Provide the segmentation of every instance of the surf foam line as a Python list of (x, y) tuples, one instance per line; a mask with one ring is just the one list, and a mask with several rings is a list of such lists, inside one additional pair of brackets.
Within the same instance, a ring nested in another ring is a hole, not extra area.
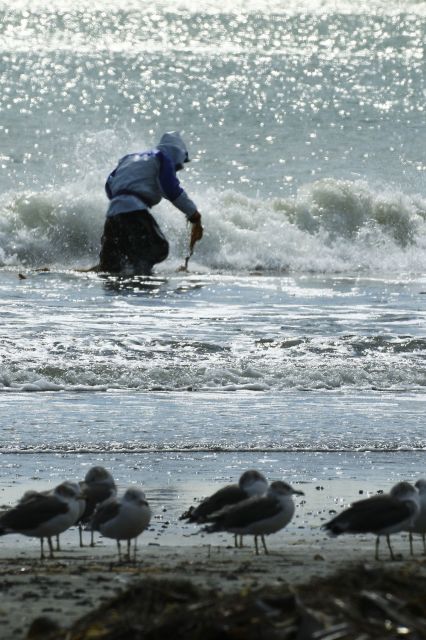
[[(372, 185), (362, 180), (351, 181), (328, 178), (301, 187), (294, 197), (265, 199), (248, 197), (237, 191), (219, 192), (207, 189), (193, 195), (202, 210), (205, 232), (202, 242), (198, 243), (193, 259), (195, 265), (212, 270), (238, 272), (258, 270), (332, 273), (351, 272), (424, 272), (426, 268), (426, 199), (419, 195), (408, 195), (389, 187)], [(69, 267), (91, 264), (97, 260), (107, 202), (102, 190), (94, 191), (89, 179), (86, 183), (65, 185), (42, 193), (32, 192), (9, 193), (4, 195), (0, 219), (0, 266), (38, 267), (42, 266)], [(188, 232), (182, 217), (169, 203), (162, 202), (154, 211), (160, 225), (171, 240), (171, 253), (167, 268), (176, 268), (187, 250)]]
[[(204, 369), (196, 372), (178, 368), (172, 372), (165, 367), (150, 378), (149, 369), (141, 371), (136, 381), (131, 368), (125, 371), (125, 377), (120, 383), (112, 377), (107, 381), (103, 375), (94, 384), (82, 383), (73, 385), (58, 380), (40, 379), (36, 373), (32, 379), (15, 381), (17, 377), (21, 378), (28, 375), (23, 369), (3, 376), (0, 370), (0, 394), (43, 393), (53, 394), (65, 392), (75, 395), (84, 394), (129, 391), (142, 395), (146, 395), (154, 392), (190, 394), (203, 393), (243, 393), (264, 394), (288, 390), (312, 392), (340, 390), (353, 390), (400, 393), (411, 392), (423, 392), (426, 385), (426, 373), (418, 357), (407, 363), (403, 360), (404, 367), (394, 358), (375, 362), (374, 356), (358, 367), (350, 360), (348, 365), (342, 363), (342, 358), (332, 358), (323, 365), (311, 359), (309, 368), (292, 360), (279, 367), (276, 358), (270, 358), (267, 364), (277, 369), (273, 375), (262, 372), (263, 380), (252, 381), (243, 373), (223, 372), (223, 368), (218, 368), (215, 374), (214, 363), (207, 375)], [(255, 357), (260, 358), (266, 357), (262, 352)], [(158, 377), (170, 377), (161, 382)], [(89, 369), (87, 375), (92, 374)]]
[(108, 449), (94, 446), (70, 447), (39, 447), (11, 448), (0, 447), (0, 455), (21, 455), (50, 454), (54, 455), (63, 454), (95, 455), (102, 454), (106, 455), (125, 454), (155, 454), (180, 453), (184, 454), (191, 453), (210, 453), (231, 454), (240, 453), (244, 454), (253, 453), (358, 453), (382, 453), (419, 452), (426, 451), (426, 442), (425, 445), (409, 447), (405, 446), (382, 446), (314, 447), (265, 447), (260, 446), (248, 447), (214, 446), (210, 448), (193, 446), (183, 447), (154, 446), (150, 447), (112, 447)]

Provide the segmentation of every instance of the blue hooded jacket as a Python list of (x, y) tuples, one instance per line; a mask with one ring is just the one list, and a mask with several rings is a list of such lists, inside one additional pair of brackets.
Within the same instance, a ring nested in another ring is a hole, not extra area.
[(180, 184), (176, 174), (177, 169), (182, 168), (185, 162), (189, 162), (188, 152), (179, 132), (168, 132), (163, 135), (157, 147), (151, 150), (127, 155), (120, 159), (118, 165), (109, 176), (105, 185), (105, 190), (110, 202), (107, 212), (108, 217), (131, 211), (145, 210), (159, 203), (163, 197), (167, 199), (190, 219), (197, 210), (195, 203), (190, 199)]

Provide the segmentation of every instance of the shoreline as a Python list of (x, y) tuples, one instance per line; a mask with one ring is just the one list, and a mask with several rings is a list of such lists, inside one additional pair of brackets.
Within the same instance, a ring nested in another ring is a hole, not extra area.
[(211, 589), (217, 594), (250, 592), (264, 588), (303, 588), (313, 581), (326, 579), (343, 571), (348, 578), (357, 572), (360, 566), (383, 570), (397, 569), (405, 573), (412, 571), (426, 572), (426, 557), (422, 554), (421, 541), (416, 540), (414, 558), (408, 557), (408, 538), (404, 535), (394, 536), (393, 543), (398, 560), (394, 562), (388, 561), (388, 554), (383, 543), (381, 560), (374, 561), (374, 536), (350, 536), (337, 539), (323, 538), (286, 542), (281, 540), (271, 543), (270, 554), (255, 556), (252, 544), (239, 550), (229, 545), (164, 546), (157, 544), (140, 544), (136, 563), (117, 563), (114, 545), (67, 549), (57, 552), (57, 558), (40, 562), (36, 548), (2, 544), (0, 551), (0, 571), (2, 586), (2, 601), (0, 607), (0, 623), (2, 630), (1, 640), (24, 640), (34, 619), (45, 616), (61, 627), (68, 628), (83, 616), (94, 614), (99, 606), (106, 603), (135, 583), (146, 580), (188, 581), (198, 590)]

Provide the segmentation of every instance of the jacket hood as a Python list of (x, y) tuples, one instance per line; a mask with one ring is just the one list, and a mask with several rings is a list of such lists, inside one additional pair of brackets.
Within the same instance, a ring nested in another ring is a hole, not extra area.
[(183, 164), (190, 161), (189, 158), (186, 146), (179, 132), (176, 131), (172, 132), (167, 132), (163, 134), (157, 147), (161, 151), (167, 154), (172, 160), (175, 166), (183, 166)]

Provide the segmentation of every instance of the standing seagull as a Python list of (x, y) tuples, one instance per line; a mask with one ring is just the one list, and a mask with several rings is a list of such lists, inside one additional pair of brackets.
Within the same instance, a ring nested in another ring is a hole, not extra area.
[(414, 485), (418, 492), (419, 508), (419, 512), (409, 530), (410, 550), (411, 555), (413, 555), (413, 533), (421, 534), (423, 542), (423, 552), (426, 556), (426, 479), (419, 479)]
[[(264, 475), (256, 470), (248, 470), (240, 476), (238, 484), (234, 484), (228, 485), (220, 489), (210, 496), (206, 498), (196, 507), (192, 507), (180, 517), (181, 520), (185, 518), (188, 522), (200, 524), (207, 522), (210, 515), (219, 511), (224, 508), (241, 502), (251, 497), (264, 495), (267, 491), (268, 487), (268, 483)], [(237, 537), (235, 534), (235, 546), (237, 546)], [(239, 544), (242, 546), (242, 536)]]
[(79, 515), (82, 497), (78, 485), (71, 482), (64, 482), (56, 487), (50, 494), (36, 493), (0, 516), (0, 535), (15, 533), (40, 538), (41, 546), (40, 558), (44, 560), (44, 537), (48, 538), (50, 557), (53, 558), (53, 549), (50, 537), (58, 535), (63, 532), (75, 523)]
[[(73, 524), (76, 524), (79, 520), (84, 512), (86, 507), (86, 501), (82, 491), (83, 488), (81, 484), (74, 483), (74, 482), (67, 481), (64, 483), (71, 487), (75, 490), (76, 494), (80, 495), (79, 508), (76, 520)], [(46, 496), (50, 495), (54, 495), (55, 489), (51, 489), (40, 492), (33, 490), (27, 490), (20, 499), (19, 502), (20, 505), (30, 501), (36, 497), (42, 495)], [(59, 551), (60, 547), (59, 533), (56, 536), (56, 550)], [(51, 548), (51, 540), (48, 538), (49, 548)]]
[(93, 516), (91, 523), (92, 529), (100, 532), (103, 536), (117, 540), (117, 545), (119, 560), (121, 560), (121, 549), (120, 540), (127, 540), (127, 552), (128, 558), (130, 561), (131, 540), (135, 538), (134, 549), (134, 561), (136, 558), (136, 539), (149, 525), (151, 517), (151, 511), (145, 497), (145, 493), (136, 487), (132, 487), (127, 489), (122, 498), (113, 497), (98, 506)]
[[(85, 495), (86, 501), (86, 506), (79, 520), (79, 533), (80, 547), (85, 546), (83, 545), (82, 532), (83, 526), (89, 523), (97, 506), (106, 500), (116, 495), (117, 491), (115, 482), (110, 472), (102, 466), (93, 466), (86, 474), (84, 481), (80, 483)], [(94, 547), (94, 534), (92, 529), (91, 534), (91, 541), (90, 546)]]
[(354, 503), (348, 508), (324, 525), (330, 536), (338, 536), (344, 533), (356, 534), (363, 533), (372, 533), (376, 535), (375, 560), (379, 560), (379, 552), (380, 536), (385, 535), (392, 560), (396, 560), (390, 542), (390, 534), (407, 530), (411, 528), (420, 510), (418, 496), (415, 488), (407, 482), (400, 482), (394, 486), (388, 494), (374, 496)]
[(207, 533), (225, 531), (239, 535), (254, 535), (256, 555), (259, 555), (258, 543), (257, 539), (260, 535), (265, 553), (268, 552), (264, 536), (279, 531), (289, 523), (294, 515), (295, 507), (292, 497), (294, 495), (305, 495), (302, 491), (294, 490), (287, 482), (277, 481), (271, 483), (265, 496), (253, 497), (233, 506), (227, 507), (208, 517), (208, 521), (214, 523), (204, 528)]

